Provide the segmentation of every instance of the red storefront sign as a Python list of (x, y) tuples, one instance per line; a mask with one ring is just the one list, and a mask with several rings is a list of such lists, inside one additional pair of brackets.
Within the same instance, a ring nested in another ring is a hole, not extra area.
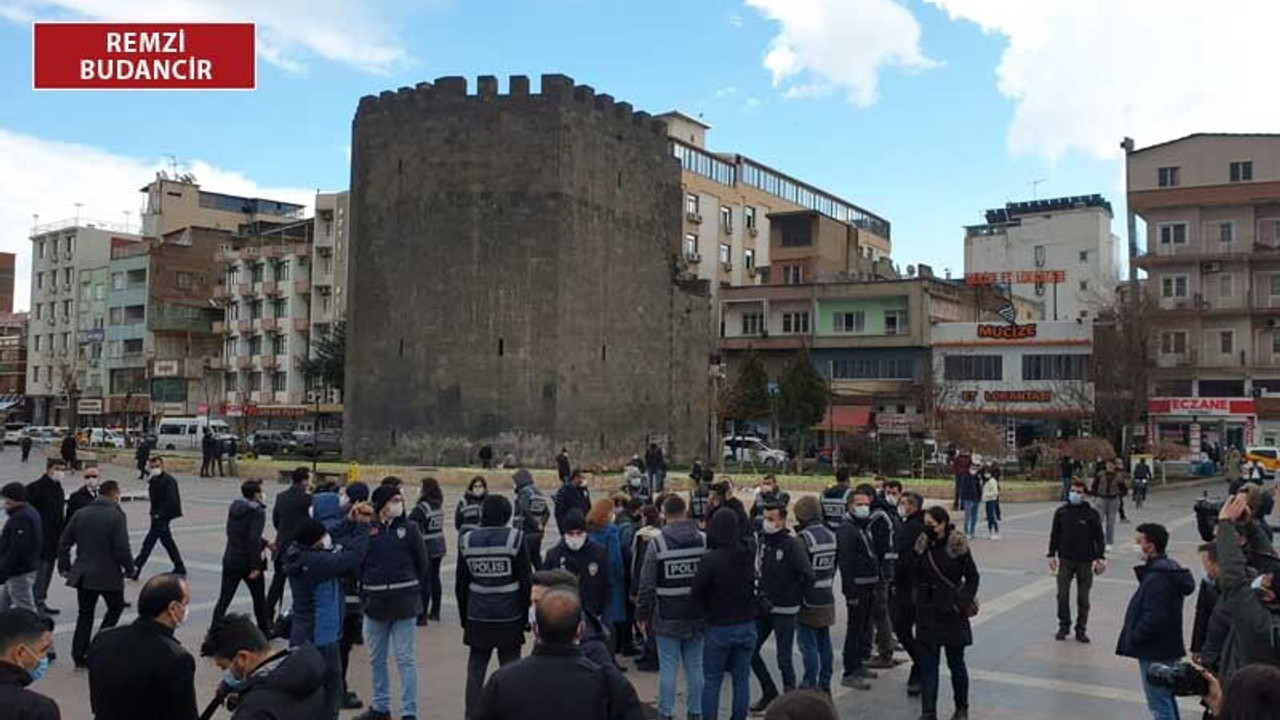
[(1256, 414), (1254, 399), (1244, 398), (1239, 399), (1231, 398), (1153, 398), (1148, 401), (1148, 413), (1155, 415), (1232, 415), (1252, 416)]
[(1032, 322), (1027, 324), (1012, 324), (1008, 325), (992, 324), (978, 324), (977, 329), (977, 337), (994, 339), (1007, 340), (1027, 339), (1037, 337), (1038, 325)]
[(1038, 270), (1036, 271), (1013, 271), (969, 273), (965, 275), (965, 283), (969, 285), (989, 286), (1000, 284), (1062, 284), (1066, 282), (1065, 270)]
[(35, 22), (33, 26), (33, 88), (41, 89), (255, 89), (256, 83), (255, 27), (253, 23), (125, 23), (103, 22)]

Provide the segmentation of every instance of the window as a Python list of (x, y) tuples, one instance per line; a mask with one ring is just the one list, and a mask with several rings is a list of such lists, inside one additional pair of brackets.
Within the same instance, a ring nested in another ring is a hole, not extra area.
[(751, 206), (744, 206), (744, 222), (746, 227), (750, 230), (756, 229), (756, 209)]
[(789, 217), (776, 220), (775, 224), (780, 225), (779, 230), (781, 237), (781, 246), (786, 247), (806, 247), (812, 244), (813, 221), (807, 216)]
[(51, 292), (57, 292), (58, 283), (57, 282), (57, 273), (55, 269), (54, 271), (50, 271), (49, 279), (50, 281), (50, 288)]
[(1030, 354), (1022, 356), (1022, 380), (1088, 380), (1089, 355), (1069, 355)]
[(885, 335), (891, 335), (906, 334), (909, 330), (908, 315), (908, 311), (904, 309), (897, 310), (885, 310)]
[(1252, 171), (1252, 161), (1236, 161), (1229, 164), (1229, 172), (1230, 182), (1242, 182), (1253, 180)]
[(176, 276), (177, 288), (187, 290), (192, 288), (194, 284), (194, 277), (193, 273), (185, 271), (177, 271)]
[(283, 334), (277, 334), (272, 339), (272, 353), (277, 356), (287, 354), (287, 335)]
[(262, 350), (262, 335), (252, 335), (249, 340), (249, 354), (256, 356), (261, 354)]
[(1219, 332), (1219, 349), (1222, 354), (1230, 354), (1234, 352), (1234, 332), (1229, 330)]
[(809, 332), (809, 311), (785, 312), (782, 317), (783, 323), (783, 333), (788, 334), (800, 334)]
[(1178, 331), (1174, 332), (1166, 332), (1161, 334), (1161, 352), (1164, 354), (1181, 355), (1186, 353), (1187, 343), (1187, 335), (1185, 332)]
[(1233, 242), (1234, 236), (1234, 222), (1222, 222), (1218, 224), (1218, 233), (1220, 242), (1225, 243), (1229, 243)]
[(131, 339), (123, 341), (123, 353), (127, 356), (135, 356), (143, 353), (144, 343), (142, 339)]
[(686, 197), (686, 213), (690, 215), (697, 215), (699, 212), (699, 197), (695, 194), (689, 193)]
[(281, 298), (273, 302), (273, 317), (281, 319), (285, 319), (289, 317), (289, 299), (287, 298)]
[(1034, 262), (1037, 267), (1043, 267), (1046, 263), (1047, 250), (1045, 246), (1040, 245), (1033, 248)]
[(226, 320), (231, 321), (235, 321), (240, 319), (240, 308), (241, 306), (239, 302), (232, 302), (227, 309)]
[(1219, 275), (1219, 298), (1229, 298), (1232, 294), (1232, 275), (1225, 273)]
[(38, 241), (36, 244), (37, 251), (36, 252), (38, 259), (45, 259), (45, 241)]
[(752, 312), (750, 313), (743, 313), (742, 318), (742, 335), (758, 335), (762, 334), (763, 324), (763, 314), (759, 312)]
[(111, 289), (114, 291), (121, 291), (125, 289), (125, 274), (122, 272), (116, 272), (111, 274)]
[(754, 269), (755, 265), (754, 260), (754, 250), (750, 249), (744, 249), (744, 266), (748, 271)]
[(841, 333), (860, 333), (865, 331), (865, 311), (853, 311), (851, 312), (838, 312), (834, 314), (833, 319), (834, 332)]
[(66, 238), (66, 251), (68, 255), (74, 254), (75, 246), (76, 236), (73, 235)]
[(254, 320), (258, 320), (262, 318), (263, 302), (260, 300), (253, 300), (250, 305), (250, 319)]
[(878, 359), (876, 360), (839, 360), (831, 362), (831, 378), (836, 379), (885, 379), (908, 380), (917, 379), (916, 362), (908, 359)]
[(69, 268), (64, 268), (63, 275), (63, 285), (69, 289), (73, 283), (73, 268), (67, 267)]
[(1171, 245), (1186, 244), (1187, 240), (1187, 223), (1170, 223), (1158, 225), (1158, 229), (1161, 245)]
[(694, 234), (686, 234), (684, 237), (684, 254), (686, 258), (693, 258), (698, 256), (698, 236)]
[(65, 319), (70, 319), (72, 312), (72, 301), (68, 299), (63, 301), (63, 315)]
[(1272, 350), (1273, 354), (1280, 354), (1280, 331), (1273, 331), (1272, 336), (1273, 346)]
[(1080, 280), (1078, 286), (1080, 291), (1088, 291), (1088, 280)]
[(1079, 262), (1083, 264), (1088, 263), (1089, 252), (1086, 250), (1079, 252)]
[(1161, 278), (1161, 296), (1164, 298), (1183, 298), (1188, 297), (1188, 276), (1184, 275), (1168, 275)]
[(249, 387), (251, 391), (261, 391), (263, 388), (263, 374), (260, 372), (253, 372), (249, 374)]
[(1158, 168), (1158, 187), (1172, 187), (1180, 185), (1180, 178), (1179, 167), (1174, 166), (1172, 167), (1166, 167)]
[(288, 260), (283, 260), (275, 266), (275, 278), (276, 282), (287, 282), (290, 278), (290, 264)]
[(946, 380), (957, 380), (961, 381), (978, 380), (1002, 380), (1002, 357), (998, 355), (954, 355), (945, 357), (944, 362), (944, 376)]
[(731, 207), (722, 206), (720, 209), (720, 219), (723, 232), (727, 234), (731, 234), (733, 225), (733, 216)]
[(42, 351), (42, 336), (36, 335), (34, 338), (34, 351), (38, 352)]
[(287, 383), (288, 377), (287, 373), (281, 372), (272, 373), (272, 390), (275, 392), (283, 392), (287, 391)]
[(256, 283), (260, 283), (263, 281), (264, 271), (264, 263), (256, 263), (251, 266), (251, 282)]
[(108, 324), (114, 326), (122, 325), (123, 308), (119, 307), (113, 307), (109, 309), (108, 316)]
[(719, 246), (719, 260), (721, 263), (726, 265), (730, 263), (731, 259), (731, 249), (729, 245), (721, 243)]
[(36, 285), (37, 289), (43, 289), (44, 281), (44, 272), (37, 272)]
[(796, 285), (803, 283), (803, 267), (798, 265), (784, 265), (782, 268), (782, 280), (783, 284)]
[(1271, 274), (1269, 283), (1270, 289), (1270, 295), (1274, 297), (1280, 297), (1280, 273)]

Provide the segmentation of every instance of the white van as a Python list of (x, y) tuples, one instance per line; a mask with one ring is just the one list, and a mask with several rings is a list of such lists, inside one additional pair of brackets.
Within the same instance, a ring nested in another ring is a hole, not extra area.
[(117, 430), (106, 428), (97, 427), (95, 428), (87, 428), (82, 431), (88, 438), (89, 445), (92, 447), (106, 447), (118, 449), (125, 448), (125, 439), (123, 434)]
[(186, 449), (200, 449), (205, 426), (209, 427), (215, 435), (231, 434), (231, 428), (226, 422), (217, 419), (209, 420), (204, 417), (171, 417), (163, 420), (156, 429), (157, 447), (163, 450)]

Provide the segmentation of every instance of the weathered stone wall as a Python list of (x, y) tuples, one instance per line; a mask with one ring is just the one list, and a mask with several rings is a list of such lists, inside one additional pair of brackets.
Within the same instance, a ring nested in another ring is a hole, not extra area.
[(496, 78), (481, 77), (476, 94), (469, 96), (465, 78), (451, 78), (362, 99), (353, 126), (351, 219), (360, 241), (351, 246), (345, 438), (351, 455), (370, 460), (445, 461), (490, 442), (500, 455), (510, 449), (525, 463), (548, 463), (562, 445), (582, 462), (613, 462), (642, 451), (648, 436), (667, 436), (669, 452), (683, 459), (706, 454), (707, 362), (712, 347), (709, 298), (676, 287), (672, 268), (681, 235), (681, 167), (668, 152), (664, 124), (560, 75), (547, 75), (538, 94), (530, 93), (528, 78), (511, 77), (509, 94), (498, 95)]

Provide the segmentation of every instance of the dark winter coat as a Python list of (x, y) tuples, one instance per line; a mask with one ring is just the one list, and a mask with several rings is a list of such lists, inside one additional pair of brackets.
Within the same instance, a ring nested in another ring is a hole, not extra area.
[(1199, 653), (1206, 645), (1215, 608), (1219, 598), (1219, 592), (1215, 582), (1210, 577), (1204, 577), (1199, 584), (1194, 616), (1193, 628), (1189, 648), (1191, 653)]
[(312, 497), (301, 484), (295, 484), (276, 496), (272, 511), (272, 524), (276, 532), (275, 542), (277, 553), (284, 553), (290, 543), (292, 543), (298, 531), (310, 516)]
[(471, 720), (543, 720), (550, 717), (559, 720), (643, 720), (645, 714), (634, 689), (616, 669), (596, 663), (584, 657), (579, 646), (538, 643), (531, 656), (500, 668), (489, 678)]
[(918, 537), (912, 552), (914, 597), (916, 606), (917, 640), (923, 644), (952, 647), (972, 645), (973, 641), (970, 621), (961, 608), (975, 601), (979, 584), (979, 574), (971, 554), (967, 537), (954, 527), (948, 526), (946, 536), (939, 540), (926, 531)]
[(51, 699), (27, 689), (31, 682), (30, 675), (25, 669), (0, 661), (0, 720), (62, 720), (58, 705)]
[(693, 582), (693, 601), (708, 625), (728, 626), (752, 622), (756, 619), (758, 612), (752, 556), (741, 540), (737, 515), (729, 512), (715, 512), (709, 521), (708, 546), (713, 539), (717, 546), (704, 555)]
[(544, 569), (563, 568), (573, 573), (579, 578), (579, 592), (584, 610), (598, 617), (602, 617), (608, 601), (609, 591), (608, 568), (609, 559), (607, 549), (598, 542), (589, 538), (579, 551), (570, 550), (563, 539), (549, 551), (544, 559)]
[[(88, 506), (74, 515), (61, 536), (57, 550), (59, 571), (67, 573), (67, 585), (81, 589), (103, 591), (121, 591), (124, 587), (124, 578), (133, 572), (134, 568), (125, 513), (119, 504), (105, 497), (100, 497)], [(76, 551), (74, 564), (71, 560), (71, 549), (74, 545)]]
[(238, 703), (231, 720), (311, 720), (325, 716), (323, 681), (325, 670), (324, 659), (313, 645), (304, 645), (276, 653), (252, 672), (238, 691)]
[(139, 618), (130, 624), (100, 632), (89, 647), (86, 658), (88, 669), (91, 703), (95, 720), (194, 720), (198, 713), (194, 686), (195, 660), (174, 636), (173, 630), (148, 618)]
[(556, 459), (557, 475), (562, 482), (567, 482), (571, 475), (571, 465), (568, 456), (563, 454), (557, 454)]
[(98, 497), (98, 493), (89, 489), (88, 487), (82, 486), (69, 495), (66, 502), (65, 521), (69, 522), (72, 516), (79, 510), (87, 506)]
[(422, 536), (416, 525), (402, 517), (393, 519), (389, 524), (376, 523), (370, 528), (368, 550), (361, 572), (361, 584), (365, 615), (376, 620), (391, 621), (415, 617), (422, 613), (422, 593), (419, 585), (391, 588), (386, 587), (420, 582), (427, 572), (429, 563)]
[(571, 483), (564, 483), (556, 492), (553, 498), (555, 519), (559, 530), (563, 533), (563, 525), (565, 517), (571, 509), (578, 508), (585, 516), (590, 513), (591, 503), (588, 487), (584, 484), (580, 487), (576, 486)]
[(178, 482), (174, 477), (166, 472), (162, 473), (148, 480), (148, 491), (150, 503), (150, 515), (153, 520), (162, 521), (170, 521), (182, 517), (183, 513), (182, 509)]
[(1140, 585), (1130, 600), (1116, 650), (1117, 655), (1143, 660), (1167, 660), (1179, 658), (1186, 654), (1183, 638), (1183, 600), (1195, 590), (1195, 582), (1190, 572), (1169, 557), (1161, 555), (1150, 559), (1134, 570)]
[(843, 594), (847, 600), (851, 600), (878, 584), (881, 578), (880, 569), (880, 560), (876, 554), (870, 519), (861, 520), (846, 515), (845, 521), (836, 532), (838, 556), (839, 575)]
[(60, 483), (51, 479), (47, 474), (27, 485), (27, 502), (41, 517), (42, 538), (40, 556), (42, 561), (52, 561), (56, 559), (58, 543), (65, 523), (65, 491)]
[(759, 587), (761, 596), (766, 600), (772, 609), (785, 608), (789, 609), (798, 608), (802, 605), (805, 593), (815, 579), (815, 574), (802, 541), (784, 528), (776, 533), (760, 535), (757, 556), (757, 566), (759, 570)]
[(899, 602), (912, 602), (912, 597), (910, 591), (912, 586), (914, 571), (913, 563), (908, 561), (919, 537), (927, 531), (924, 522), (924, 512), (921, 510), (905, 518), (898, 539), (897, 552), (900, 560), (895, 567), (895, 581), (896, 597)]
[(977, 502), (981, 500), (982, 490), (982, 479), (980, 475), (975, 473), (967, 472), (959, 476), (958, 488), (959, 494), (958, 499), (962, 502)]
[(1083, 501), (1077, 504), (1065, 504), (1058, 508), (1053, 516), (1048, 553), (1048, 557), (1057, 557), (1065, 561), (1080, 563), (1105, 559), (1105, 541), (1101, 516), (1095, 508), (1087, 502)]
[(293, 602), (290, 644), (296, 646), (308, 643), (323, 647), (340, 640), (345, 604), (343, 580), (360, 569), (368, 547), (367, 528), (345, 520), (329, 532), (335, 547), (329, 550), (302, 547), (293, 542), (284, 555), (283, 570), (289, 579)]
[(0, 581), (34, 571), (38, 568), (41, 558), (41, 540), (42, 536), (40, 515), (30, 506), (24, 504), (9, 514), (0, 535)]
[[(429, 513), (437, 512), (441, 510), (440, 504), (433, 505), (425, 500), (421, 500), (408, 515), (409, 521), (418, 527), (419, 533), (423, 536), (427, 554), (430, 559), (443, 558), (447, 553), (447, 547), (442, 525), (438, 534), (432, 535), (429, 525)], [(440, 522), (444, 524), (443, 515), (439, 515)]]
[(1248, 569), (1245, 556), (1239, 544), (1239, 534), (1235, 526), (1226, 520), (1218, 524), (1217, 550), (1220, 569), (1218, 583), (1221, 590), (1219, 604), (1229, 621), (1229, 628), (1222, 645), (1219, 663), (1219, 677), (1226, 677), (1242, 667), (1256, 663), (1280, 665), (1280, 654), (1272, 645), (1272, 632), (1277, 623), (1280, 607), (1264, 603), (1259, 594), (1250, 587), (1252, 578)]
[(226, 523), (226, 543), (223, 556), (223, 569), (246, 574), (255, 569), (263, 569), (262, 554), (264, 544), (263, 535), (266, 519), (266, 510), (264, 505), (242, 497), (234, 500), (229, 508)]

